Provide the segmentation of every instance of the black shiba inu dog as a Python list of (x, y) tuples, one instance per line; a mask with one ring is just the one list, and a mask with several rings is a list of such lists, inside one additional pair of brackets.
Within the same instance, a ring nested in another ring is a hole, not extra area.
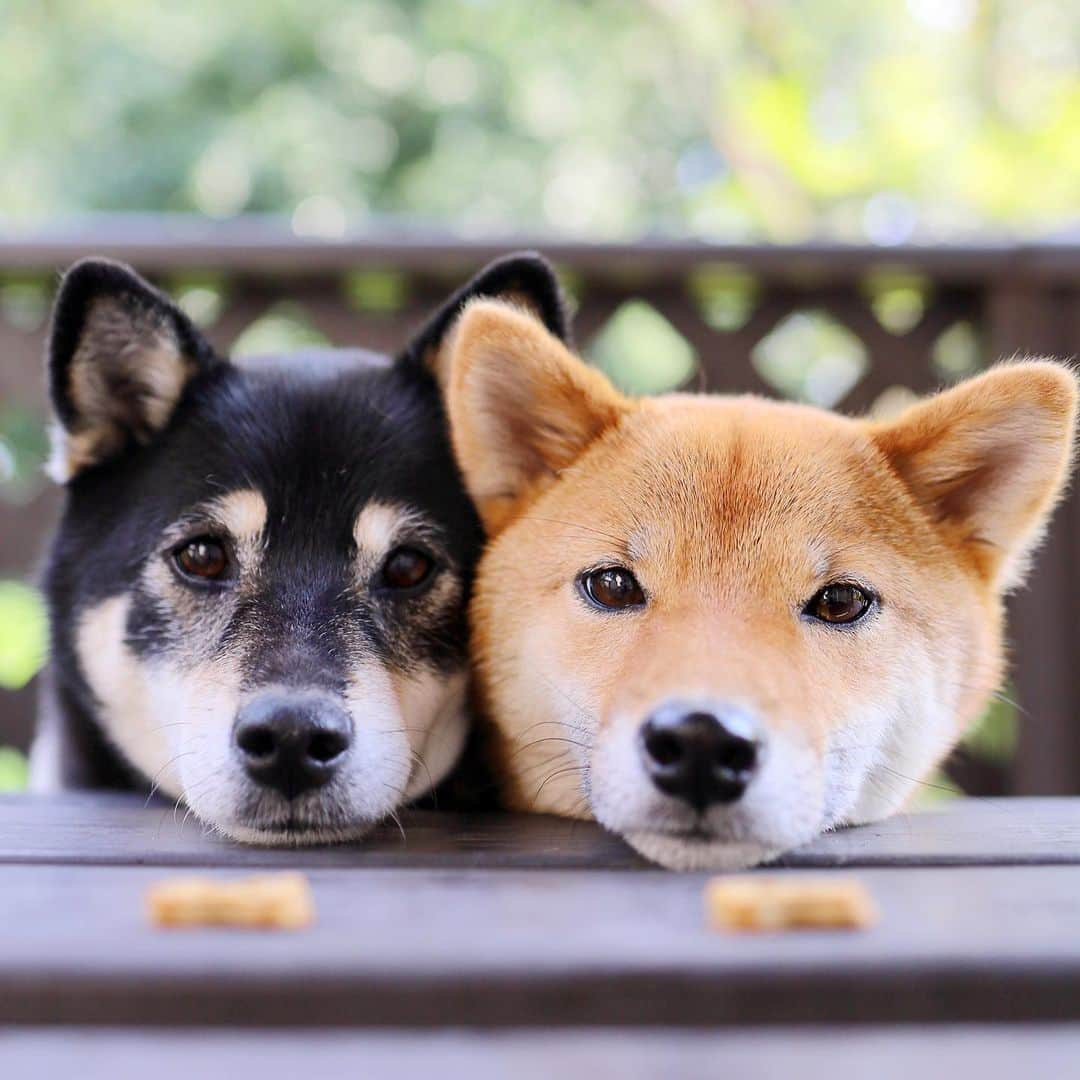
[(53, 652), (31, 764), (33, 786), (145, 786), (182, 800), (206, 825), (236, 839), (261, 843), (316, 843), (351, 838), (440, 782), (452, 768), (466, 738), (466, 607), (482, 536), (450, 450), (438, 385), (439, 351), (462, 305), (475, 296), (506, 297), (531, 309), (561, 338), (567, 334), (557, 281), (543, 259), (527, 253), (496, 261), (448, 301), (395, 360), (371, 352), (327, 350), (247, 362), (220, 358), (178, 306), (123, 265), (93, 258), (68, 271), (55, 304), (47, 365), (55, 421), (52, 475), (67, 486), (66, 508), (48, 560), (45, 584), (51, 616)]

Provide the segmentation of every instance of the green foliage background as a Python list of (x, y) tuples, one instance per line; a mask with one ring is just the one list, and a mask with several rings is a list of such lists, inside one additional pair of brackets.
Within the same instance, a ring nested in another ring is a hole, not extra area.
[(1055, 0), (679, 0), (525, 3), (518, 0), (203, 0), (150, 5), (121, 0), (4, 0), (0, 5), (0, 214), (23, 222), (88, 211), (191, 211), (224, 217), (243, 212), (290, 213), (300, 231), (331, 232), (372, 218), (437, 223), (465, 231), (538, 229), (618, 237), (661, 231), (724, 238), (937, 239), (987, 228), (1045, 232), (1076, 218), (1080, 199), (1080, 6)]

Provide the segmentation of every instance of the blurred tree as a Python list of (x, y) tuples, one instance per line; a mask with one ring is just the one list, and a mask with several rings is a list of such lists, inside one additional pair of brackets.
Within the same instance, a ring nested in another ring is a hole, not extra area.
[(15, 690), (24, 687), (38, 671), (45, 658), (48, 635), (46, 615), (40, 596), (36, 590), (20, 582), (0, 580), (0, 689)]
[(25, 757), (12, 748), (0, 746), (0, 793), (12, 791), (20, 791), (28, 784), (28, 767)]
[(487, 0), (248, 0), (146, 6), (115, 0), (4, 0), (0, 6), (0, 206), (9, 219), (31, 221), (85, 211), (192, 211), (222, 218), (243, 212), (286, 213), (300, 234), (335, 235), (371, 216), (448, 223), (464, 231), (532, 228), (623, 238), (663, 230), (706, 237), (796, 239), (819, 236), (884, 243), (955, 236), (987, 227), (1044, 232), (1076, 220), (1080, 203), (1080, 7), (1053, 0), (738, 0), (723, 4), (692, 0), (529, 4)]

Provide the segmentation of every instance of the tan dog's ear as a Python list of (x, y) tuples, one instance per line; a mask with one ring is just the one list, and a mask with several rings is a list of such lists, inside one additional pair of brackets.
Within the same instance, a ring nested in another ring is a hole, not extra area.
[(1070, 465), (1077, 400), (1077, 380), (1069, 369), (1050, 361), (1029, 361), (1003, 365), (912, 407), (895, 420), (871, 428), (874, 439), (919, 502), (925, 506), (953, 542), (968, 550), (986, 579), (1002, 591), (1021, 583), (1028, 557), (1041, 537), (1053, 508), (1063, 491)]
[(489, 536), (496, 533), (608, 428), (615, 424), (634, 405), (615, 390), (604, 376), (580, 361), (532, 315), (507, 303), (479, 299), (466, 308), (449, 341), (450, 365), (447, 404), (454, 447), (469, 492), (476, 503)]

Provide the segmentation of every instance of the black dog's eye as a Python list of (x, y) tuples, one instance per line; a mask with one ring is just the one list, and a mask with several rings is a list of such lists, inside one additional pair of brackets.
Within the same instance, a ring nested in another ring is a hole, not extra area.
[(381, 572), (381, 583), (384, 588), (396, 590), (415, 590), (424, 584), (432, 577), (435, 567), (435, 562), (431, 556), (415, 548), (400, 547), (390, 552), (383, 565)]
[(618, 610), (643, 606), (646, 602), (644, 591), (631, 571), (623, 567), (615, 566), (588, 571), (580, 577), (580, 586), (587, 598), (599, 608)]
[(824, 587), (809, 601), (804, 610), (805, 614), (819, 621), (834, 625), (841, 625), (853, 623), (865, 616), (872, 606), (874, 601), (873, 595), (859, 586), (848, 583), (836, 583)]
[(188, 541), (174, 552), (174, 560), (181, 573), (187, 577), (209, 581), (219, 580), (224, 576), (229, 566), (228, 556), (222, 544), (213, 538), (205, 537)]

